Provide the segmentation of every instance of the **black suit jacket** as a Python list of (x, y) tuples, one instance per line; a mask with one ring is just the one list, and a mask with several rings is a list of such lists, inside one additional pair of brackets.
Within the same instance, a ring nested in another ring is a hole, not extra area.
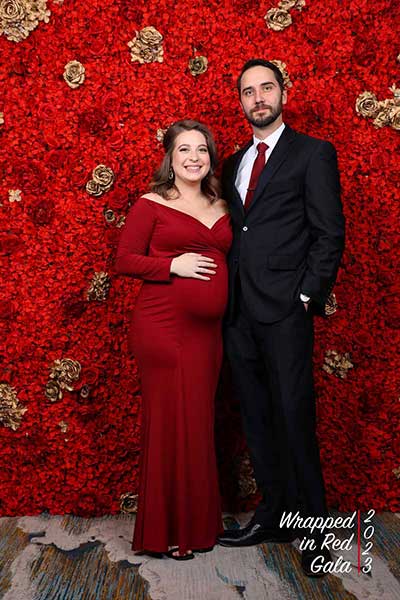
[(235, 296), (237, 292), (236, 277), (239, 272), (243, 297), (254, 318), (265, 323), (279, 321), (292, 312), (301, 292), (311, 297), (313, 303), (321, 312), (334, 283), (344, 247), (344, 220), (340, 198), (340, 185), (335, 147), (330, 143), (297, 132), (286, 126), (260, 176), (251, 205), (246, 214), (235, 183), (238, 168), (243, 155), (253, 142), (253, 140), (225, 161), (222, 174), (222, 196), (229, 203), (233, 227), (233, 244), (228, 258), (230, 273), (230, 298), (227, 315), (229, 323), (234, 313)]

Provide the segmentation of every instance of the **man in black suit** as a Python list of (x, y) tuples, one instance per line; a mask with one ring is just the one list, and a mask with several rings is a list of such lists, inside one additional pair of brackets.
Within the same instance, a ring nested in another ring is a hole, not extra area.
[[(245, 546), (269, 541), (282, 542), (295, 540), (296, 532), (279, 526), (283, 511), (299, 511), (302, 516), (328, 516), (315, 427), (315, 402), (312, 371), (313, 313), (322, 313), (328, 296), (334, 284), (344, 245), (344, 218), (342, 212), (336, 153), (331, 143), (297, 133), (282, 121), (282, 108), (288, 99), (281, 72), (272, 62), (256, 59), (245, 63), (238, 80), (239, 97), (245, 116), (252, 126), (253, 138), (246, 146), (227, 159), (222, 174), (223, 197), (229, 202), (234, 232), (233, 245), (229, 256), (230, 278), (230, 301), (227, 314), (226, 349), (232, 369), (233, 382), (240, 401), (244, 429), (262, 499), (250, 523), (243, 529), (226, 531), (219, 538), (220, 545)], [(325, 561), (330, 560), (329, 550), (321, 549), (324, 536), (313, 533), (314, 549), (302, 552), (302, 565), (305, 573), (312, 576), (311, 564), (316, 555), (322, 555)]]

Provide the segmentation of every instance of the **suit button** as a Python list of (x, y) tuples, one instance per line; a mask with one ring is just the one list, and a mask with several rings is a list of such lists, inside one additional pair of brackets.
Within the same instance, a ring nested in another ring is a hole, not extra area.
[(248, 229), (247, 225), (246, 227), (245, 225), (242, 229), (243, 231), (247, 231)]

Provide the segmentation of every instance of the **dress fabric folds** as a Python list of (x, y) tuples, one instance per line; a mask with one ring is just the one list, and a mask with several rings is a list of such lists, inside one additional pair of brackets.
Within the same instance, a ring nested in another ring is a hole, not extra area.
[[(226, 308), (228, 288), (226, 258), (232, 239), (229, 215), (223, 214), (211, 228), (183, 211), (140, 197), (129, 212), (119, 245), (116, 266), (118, 272), (144, 279), (133, 314), (129, 334), (129, 345), (137, 360), (141, 381), (143, 404), (143, 421), (138, 510), (132, 546), (134, 550), (164, 552), (171, 546), (179, 546), (180, 551), (214, 546), (217, 534), (222, 531), (221, 512), (214, 438), (214, 402), (222, 358), (222, 318)], [(187, 252), (194, 252), (212, 258), (217, 265), (216, 274), (208, 281), (170, 275), (170, 266), (173, 258)]]

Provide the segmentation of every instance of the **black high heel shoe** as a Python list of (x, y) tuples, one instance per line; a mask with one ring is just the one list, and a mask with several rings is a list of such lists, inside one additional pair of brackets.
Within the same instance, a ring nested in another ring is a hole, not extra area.
[(169, 558), (171, 558), (175, 560), (181, 561), (190, 560), (194, 558), (195, 558), (194, 553), (193, 552), (189, 552), (181, 555), (180, 554), (176, 555), (172, 554), (175, 552), (179, 552), (179, 549), (180, 548), (176, 547), (171, 549), (167, 552), (164, 554)]

